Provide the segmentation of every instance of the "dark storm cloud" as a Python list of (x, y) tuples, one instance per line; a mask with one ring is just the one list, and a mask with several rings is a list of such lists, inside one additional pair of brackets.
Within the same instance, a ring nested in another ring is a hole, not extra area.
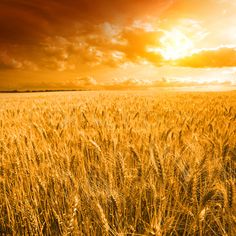
[(77, 22), (85, 26), (89, 23), (96, 24), (105, 21), (117, 20), (121, 22), (127, 20), (132, 20), (133, 16), (137, 17), (146, 13), (150, 13), (154, 11), (157, 16), (171, 1), (169, 0), (152, 0), (148, 1), (144, 0), (119, 0), (115, 1), (107, 0), (101, 0), (97, 1), (91, 0), (22, 0), (0, 0), (0, 28), (1, 32), (0, 37), (0, 43), (33, 43), (46, 36), (51, 35), (71, 34), (74, 29), (73, 27)]

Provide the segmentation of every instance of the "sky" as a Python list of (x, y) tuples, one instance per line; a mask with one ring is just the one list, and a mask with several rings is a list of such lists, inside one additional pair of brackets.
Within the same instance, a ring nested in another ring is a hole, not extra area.
[(115, 89), (149, 87), (159, 87), (209, 85), (236, 86), (236, 1), (230, 0), (120, 0), (113, 1), (105, 0), (0, 0), (0, 90), (50, 89), (99, 88), (110, 88)]

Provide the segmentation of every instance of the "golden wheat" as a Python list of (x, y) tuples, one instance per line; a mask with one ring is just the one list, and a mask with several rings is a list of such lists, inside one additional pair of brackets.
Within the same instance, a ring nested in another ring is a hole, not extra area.
[(236, 93), (160, 93), (138, 91), (140, 92), (81, 92), (69, 93), (0, 95), (0, 234), (19, 235), (232, 235), (236, 235), (236, 205), (235, 201), (236, 167)]

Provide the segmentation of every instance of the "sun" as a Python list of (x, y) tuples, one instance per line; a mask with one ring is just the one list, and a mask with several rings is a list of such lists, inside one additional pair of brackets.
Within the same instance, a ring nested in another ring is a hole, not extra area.
[(165, 60), (176, 60), (184, 57), (191, 54), (191, 50), (193, 49), (194, 45), (193, 41), (181, 31), (178, 29), (173, 29), (170, 31), (165, 31), (163, 36), (160, 39), (161, 46), (158, 51), (161, 53)]

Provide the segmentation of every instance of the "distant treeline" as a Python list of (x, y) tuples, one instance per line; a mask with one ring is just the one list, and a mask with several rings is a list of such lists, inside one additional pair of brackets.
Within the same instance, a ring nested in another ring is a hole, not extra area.
[(75, 89), (73, 90), (27, 90), (21, 91), (17, 90), (1, 91), (0, 92), (1, 93), (31, 93), (46, 92), (65, 92), (80, 91), (85, 91), (83, 90)]

